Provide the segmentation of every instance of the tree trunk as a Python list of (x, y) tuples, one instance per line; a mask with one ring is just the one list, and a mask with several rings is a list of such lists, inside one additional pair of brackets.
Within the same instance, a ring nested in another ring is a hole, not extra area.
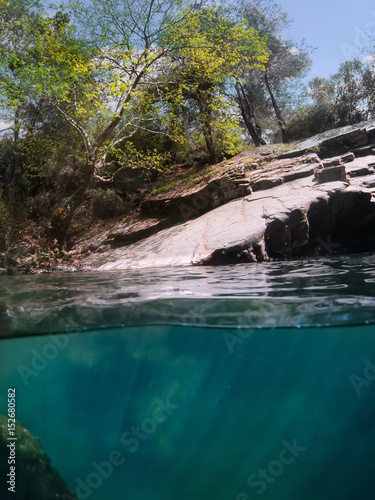
[(84, 171), (82, 188), (69, 198), (69, 205), (66, 201), (53, 212), (50, 226), (49, 235), (52, 239), (56, 239), (59, 245), (60, 249), (66, 249), (66, 245), (68, 236), (68, 232), (77, 209), (88, 199), (89, 192), (95, 184), (94, 172), (95, 170), (95, 153), (92, 151), (87, 160)]
[(212, 131), (209, 116), (208, 117), (205, 108), (204, 103), (199, 93), (197, 98), (200, 114), (200, 119), (205, 140), (212, 164), (216, 164), (220, 162), (219, 161), (216, 151), (212, 135)]
[(252, 122), (253, 122), (253, 115), (251, 110), (251, 106), (244, 91), (243, 85), (239, 82), (236, 82), (236, 89), (238, 97), (241, 114), (243, 118), (244, 122), (253, 141), (256, 147), (266, 144), (264, 140), (259, 136), (255, 127)]
[(203, 131), (207, 148), (210, 156), (211, 162), (212, 164), (216, 164), (220, 162), (219, 161), (214, 144), (212, 136), (212, 132), (211, 127), (208, 121), (206, 121), (202, 123)]
[(72, 222), (72, 220), (77, 210), (88, 197), (88, 189), (85, 189), (78, 193), (77, 192), (76, 198), (73, 202), (71, 206), (67, 206), (66, 202), (55, 210), (52, 215), (50, 227), (49, 232), (49, 238), (57, 240), (60, 250), (66, 249), (66, 245), (68, 237), (68, 232)]
[(272, 103), (276, 116), (278, 120), (279, 127), (281, 131), (283, 144), (284, 143), (288, 143), (288, 139), (287, 135), (285, 122), (283, 118), (279, 107), (274, 96), (272, 89), (270, 85), (268, 77), (267, 70), (265, 72), (265, 82), (267, 90), (271, 98)]

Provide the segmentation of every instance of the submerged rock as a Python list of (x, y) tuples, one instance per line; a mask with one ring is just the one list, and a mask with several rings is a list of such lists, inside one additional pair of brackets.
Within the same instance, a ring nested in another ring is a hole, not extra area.
[(0, 413), (0, 500), (72, 500), (77, 499), (76, 494), (71, 492), (66, 484), (60, 476), (58, 471), (52, 466), (50, 460), (43, 450), (38, 440), (34, 437), (18, 422), (16, 422), (15, 436), (18, 438), (15, 442), (15, 485), (14, 492), (9, 490), (11, 486), (5, 479), (10, 472), (10, 464), (8, 464), (8, 459), (10, 452), (9, 443), (13, 442), (8, 439), (8, 418)]

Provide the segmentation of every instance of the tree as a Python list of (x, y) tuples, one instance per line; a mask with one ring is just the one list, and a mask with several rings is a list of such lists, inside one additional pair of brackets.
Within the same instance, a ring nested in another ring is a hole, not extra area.
[(137, 106), (144, 88), (152, 83), (151, 72), (161, 58), (167, 56), (175, 42), (161, 48), (157, 41), (165, 30), (185, 21), (192, 11), (193, 7), (181, 13), (175, 7), (175, 1), (147, 0), (140, 1), (126, 0), (122, 2), (108, 0), (104, 3), (95, 0), (91, 3), (67, 0), (64, 8), (76, 25), (76, 33), (68, 24), (66, 14), (61, 14), (55, 20), (43, 18), (28, 51), (22, 54), (19, 60), (18, 82), (26, 82), (27, 89), (21, 89), (21, 95), (13, 96), (9, 84), (5, 93), (10, 105), (15, 106), (20, 102), (47, 102), (57, 110), (77, 133), (82, 146), (76, 154), (82, 159), (83, 173), (81, 187), (74, 197), (69, 199), (69, 204), (57, 210), (53, 222), (56, 237), (63, 241), (75, 211), (85, 199), (90, 189), (98, 182), (113, 182), (114, 172), (110, 173), (114, 151), (144, 125), (141, 115), (133, 115), (132, 103)]
[[(13, 151), (8, 160), (7, 170), (4, 175), (5, 192), (9, 195), (15, 186), (16, 178), (16, 172), (20, 165), (22, 154), (21, 137), (25, 135), (29, 137), (32, 133), (35, 122), (36, 109), (31, 113), (29, 100), (32, 90), (28, 82), (23, 79), (23, 68), (30, 47), (33, 43), (33, 34), (37, 29), (41, 14), (41, 7), (38, 0), (1, 0), (0, 5), (0, 101), (2, 113), (1, 117), (8, 125), (3, 127), (2, 133), (12, 134), (13, 146)], [(26, 115), (32, 120), (24, 120), (24, 114), (27, 109)]]
[(363, 73), (362, 79), (362, 83), (364, 95), (366, 101), (368, 113), (368, 119), (375, 117), (375, 81), (374, 62), (372, 58), (369, 63), (365, 67)]
[[(81, 188), (66, 204), (58, 209), (52, 222), (55, 236), (62, 242), (76, 210), (82, 204), (91, 189), (98, 183), (112, 183), (118, 171), (113, 169), (120, 154), (129, 150), (126, 145), (130, 138), (139, 130), (161, 133), (150, 126), (154, 111), (161, 105), (147, 99), (147, 89), (157, 87), (158, 83), (155, 79), (161, 62), (171, 58), (175, 64), (182, 53), (185, 58), (185, 77), (197, 71), (198, 81), (201, 77), (210, 79), (209, 88), (204, 84), (195, 88), (201, 123), (207, 140), (207, 145), (211, 148), (211, 114), (219, 103), (224, 108), (224, 99), (213, 92), (214, 86), (219, 80), (234, 73), (239, 57), (246, 57), (249, 62), (260, 67), (266, 56), (262, 43), (252, 30), (246, 30), (241, 26), (230, 26), (226, 20), (214, 19), (220, 23), (215, 27), (207, 12), (204, 20), (207, 24), (204, 29), (194, 4), (183, 9), (173, 0), (164, 1), (160, 0), (125, 1), (108, 0), (104, 3), (98, 0), (90, 2), (67, 0), (65, 6), (66, 12), (75, 24), (76, 33), (70, 28), (64, 18), (57, 23), (46, 19), (44, 28), (35, 43), (34, 52), (38, 63), (26, 68), (23, 73), (37, 90), (36, 95), (53, 105), (77, 133), (81, 141), (83, 172)], [(207, 64), (203, 74), (199, 74), (201, 62)], [(226, 60), (232, 50), (234, 54)], [(213, 155), (213, 162), (218, 159)]]
[(305, 98), (310, 102), (297, 110), (294, 117), (288, 125), (288, 131), (294, 139), (306, 137), (334, 128), (351, 125), (370, 118), (373, 112), (373, 105), (375, 81), (371, 67), (357, 60), (342, 62), (337, 72), (329, 78), (322, 78), (316, 77), (309, 82), (309, 88)]
[(335, 127), (336, 120), (335, 113), (335, 87), (329, 79), (316, 77), (309, 82), (305, 97), (308, 103), (297, 109), (294, 116), (288, 124), (288, 136), (292, 139), (296, 139), (305, 138), (331, 129)]
[(242, 14), (249, 24), (257, 30), (261, 36), (267, 37), (267, 47), (269, 58), (265, 66), (265, 71), (261, 73), (256, 71), (246, 71), (246, 78), (248, 83), (245, 87), (248, 99), (251, 104), (252, 116), (258, 114), (263, 117), (270, 116), (271, 110), (275, 114), (282, 137), (283, 142), (287, 142), (286, 123), (283, 111), (291, 99), (287, 89), (293, 81), (302, 77), (310, 67), (311, 62), (308, 56), (308, 51), (304, 46), (299, 47), (295, 44), (282, 39), (281, 33), (290, 23), (287, 15), (278, 4), (274, 3), (270, 0), (255, 0), (243, 5)]
[(170, 30), (165, 39), (173, 38), (176, 42), (176, 49), (172, 52), (171, 67), (167, 73), (169, 100), (176, 102), (176, 97), (180, 104), (191, 109), (198, 119), (210, 158), (213, 164), (218, 162), (218, 154), (214, 139), (215, 132), (223, 141), (224, 153), (235, 154), (236, 148), (233, 140), (238, 133), (238, 117), (234, 111), (234, 104), (229, 92), (224, 91), (228, 85), (240, 84), (239, 80), (243, 67), (263, 69), (268, 57), (265, 48), (265, 41), (260, 38), (254, 29), (250, 28), (242, 21), (235, 23), (226, 9), (204, 8), (191, 15), (186, 23)]
[(364, 65), (358, 60), (343, 62), (340, 66), (338, 72), (331, 77), (332, 82), (335, 86), (336, 100), (335, 104), (336, 126), (352, 125), (366, 119), (367, 115), (367, 110), (365, 104), (365, 92), (363, 79), (365, 70)]

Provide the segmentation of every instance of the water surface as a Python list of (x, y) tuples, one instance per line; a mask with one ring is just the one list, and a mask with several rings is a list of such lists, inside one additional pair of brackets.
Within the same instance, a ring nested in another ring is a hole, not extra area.
[(277, 262), (211, 267), (170, 268), (123, 271), (0, 277), (0, 331), (3, 336), (89, 330), (95, 328), (158, 324), (187, 325), (226, 327), (291, 327), (300, 326), (366, 324), (375, 322), (375, 254), (309, 259), (291, 262)]
[(119, 273), (4, 277), (1, 282), (1, 317), (3, 339), (0, 343), (0, 412), (5, 412), (7, 388), (17, 387), (17, 418), (39, 441), (70, 488), (82, 499), (223, 500), (374, 500), (375, 418), (375, 255), (268, 264)]

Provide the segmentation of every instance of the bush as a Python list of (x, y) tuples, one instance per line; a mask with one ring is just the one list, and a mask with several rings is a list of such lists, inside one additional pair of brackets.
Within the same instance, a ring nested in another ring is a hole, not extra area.
[(122, 198), (115, 192), (113, 188), (104, 189), (99, 187), (98, 189), (92, 190), (90, 194), (94, 216), (104, 219), (124, 214), (125, 209)]
[(325, 107), (321, 107), (313, 105), (309, 105), (300, 110), (287, 125), (287, 134), (290, 140), (297, 140), (307, 138), (334, 128), (337, 126), (333, 111), (330, 106)]
[(41, 192), (34, 197), (29, 199), (28, 205), (30, 210), (31, 217), (36, 218), (50, 217), (53, 205), (56, 203), (55, 196), (50, 192)]

